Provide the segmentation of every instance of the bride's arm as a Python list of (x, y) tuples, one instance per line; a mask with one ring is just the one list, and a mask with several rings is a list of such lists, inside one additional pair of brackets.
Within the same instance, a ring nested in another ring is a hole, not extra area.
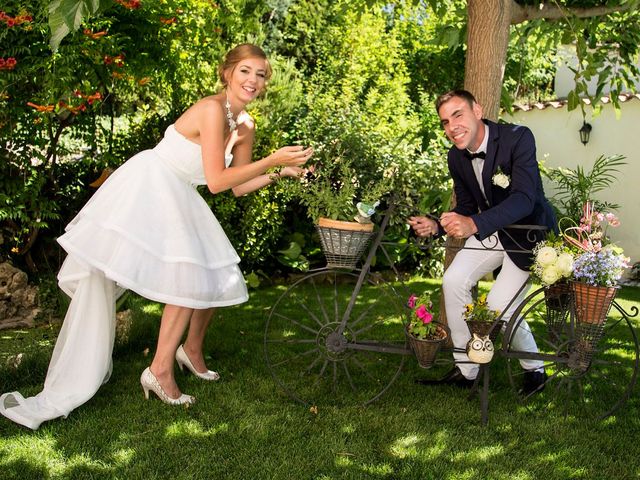
[(256, 177), (265, 176), (264, 182), (269, 182), (268, 176), (263, 175), (270, 168), (278, 166), (299, 166), (304, 164), (310, 156), (309, 151), (296, 146), (282, 148), (261, 160), (251, 162), (251, 151), (253, 144), (253, 130), (246, 125), (239, 126), (237, 142), (234, 149), (234, 159), (233, 166), (225, 168), (224, 157), (224, 126), (225, 118), (221, 106), (216, 101), (204, 101), (201, 105), (198, 117), (204, 172), (209, 190), (215, 194), (253, 180), (260, 180)]

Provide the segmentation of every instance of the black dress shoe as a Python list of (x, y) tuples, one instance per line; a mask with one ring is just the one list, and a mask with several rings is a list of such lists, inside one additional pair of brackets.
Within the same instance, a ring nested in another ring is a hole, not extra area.
[(526, 396), (543, 391), (545, 387), (545, 383), (548, 378), (546, 372), (542, 371), (535, 370), (533, 371), (525, 371), (523, 377), (523, 385), (520, 391), (521, 394)]
[(451, 385), (456, 386), (462, 388), (470, 388), (474, 385), (475, 381), (474, 379), (467, 379), (456, 366), (448, 372), (441, 378), (437, 380), (420, 379), (416, 380), (416, 383), (424, 385)]

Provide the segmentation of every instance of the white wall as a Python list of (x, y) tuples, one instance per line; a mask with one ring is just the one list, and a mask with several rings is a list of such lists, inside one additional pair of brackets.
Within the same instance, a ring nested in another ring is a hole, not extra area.
[[(574, 46), (570, 45), (564, 45), (558, 50), (557, 61), (557, 67), (555, 75), (554, 84), (555, 94), (557, 98), (567, 98), (568, 93), (575, 87), (574, 74), (569, 67), (576, 68), (578, 64)], [(597, 87), (597, 78), (593, 78), (588, 84), (588, 90), (590, 95), (594, 95)], [(634, 82), (633, 91), (637, 92), (640, 91), (640, 78)], [(608, 95), (610, 90), (608, 84), (601, 93), (603, 95)], [(636, 65), (640, 68), (640, 57)], [(612, 57), (611, 61), (612, 63), (616, 60)]]
[[(634, 263), (640, 261), (640, 101), (635, 97), (621, 104), (621, 115), (618, 120), (610, 104), (604, 105), (601, 114), (595, 119), (587, 117), (587, 122), (593, 126), (589, 143), (584, 147), (580, 141), (578, 131), (583, 121), (580, 109), (568, 112), (566, 106), (559, 108), (548, 106), (542, 109), (534, 108), (528, 111), (517, 110), (513, 116), (504, 116), (505, 121), (528, 126), (535, 135), (539, 162), (544, 160), (547, 166), (553, 167), (562, 166), (570, 168), (580, 165), (589, 171), (600, 154), (606, 155), (621, 154), (625, 156), (627, 164), (621, 167), (619, 177), (610, 190), (599, 193), (597, 198), (622, 205), (617, 213), (621, 221), (621, 227), (609, 230), (611, 238), (622, 247)], [(550, 197), (553, 190), (545, 181), (545, 191)]]

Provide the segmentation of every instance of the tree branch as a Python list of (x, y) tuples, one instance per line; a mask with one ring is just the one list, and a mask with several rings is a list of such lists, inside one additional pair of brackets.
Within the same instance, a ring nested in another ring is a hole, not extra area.
[(542, 3), (538, 5), (519, 5), (513, 0), (513, 4), (511, 23), (512, 25), (521, 23), (528, 20), (544, 19), (551, 20), (557, 20), (569, 16), (584, 18), (603, 16), (611, 13), (629, 10), (634, 8), (632, 3), (614, 6), (597, 6), (581, 8), (575, 7), (569, 7), (561, 8), (556, 4)]

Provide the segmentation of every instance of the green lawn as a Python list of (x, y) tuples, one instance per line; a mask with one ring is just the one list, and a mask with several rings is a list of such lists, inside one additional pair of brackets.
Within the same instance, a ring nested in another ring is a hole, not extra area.
[[(504, 358), (492, 363), (489, 424), (481, 426), (478, 398), (467, 399), (467, 393), (452, 387), (426, 387), (413, 382), (425, 374), (409, 356), (395, 383), (381, 398), (365, 407), (349, 404), (349, 395), (339, 391), (340, 404), (318, 403), (317, 412), (288, 398), (274, 381), (266, 364), (263, 346), (264, 327), (270, 308), (287, 288), (280, 285), (254, 291), (248, 304), (221, 310), (210, 330), (206, 341), (210, 367), (220, 371), (222, 381), (212, 384), (179, 375), (178, 381), (184, 392), (197, 396), (199, 402), (190, 408), (165, 406), (154, 397), (145, 402), (138, 375), (148, 365), (157, 334), (160, 306), (135, 297), (129, 300), (135, 316), (129, 340), (115, 348), (113, 377), (88, 403), (70, 414), (69, 418), (46, 423), (35, 433), (0, 418), (0, 479), (72, 478), (283, 479), (625, 479), (640, 478), (640, 462), (636, 446), (640, 432), (640, 404), (637, 384), (628, 404), (614, 416), (602, 421), (579, 415), (564, 415), (545, 392), (534, 410), (521, 405), (507, 378)], [(0, 332), (0, 392), (18, 389), (25, 395), (36, 394), (41, 388), (57, 327), (43, 327), (38, 329)], [(374, 318), (389, 305), (372, 288), (360, 300), (373, 306), (366, 318)], [(627, 310), (640, 304), (640, 288), (623, 288), (617, 298)], [(616, 355), (630, 364), (629, 335), (623, 328), (616, 336)], [(415, 279), (408, 283), (408, 291), (419, 291), (436, 283)], [(398, 328), (393, 322), (381, 323), (373, 337)], [(17, 353), (23, 353), (19, 367), (8, 365)], [(294, 360), (289, 372), (295, 379), (298, 366)], [(399, 355), (385, 355), (385, 359), (401, 360)], [(349, 292), (349, 284), (340, 286), (340, 292)], [(606, 378), (598, 386), (606, 391)]]

